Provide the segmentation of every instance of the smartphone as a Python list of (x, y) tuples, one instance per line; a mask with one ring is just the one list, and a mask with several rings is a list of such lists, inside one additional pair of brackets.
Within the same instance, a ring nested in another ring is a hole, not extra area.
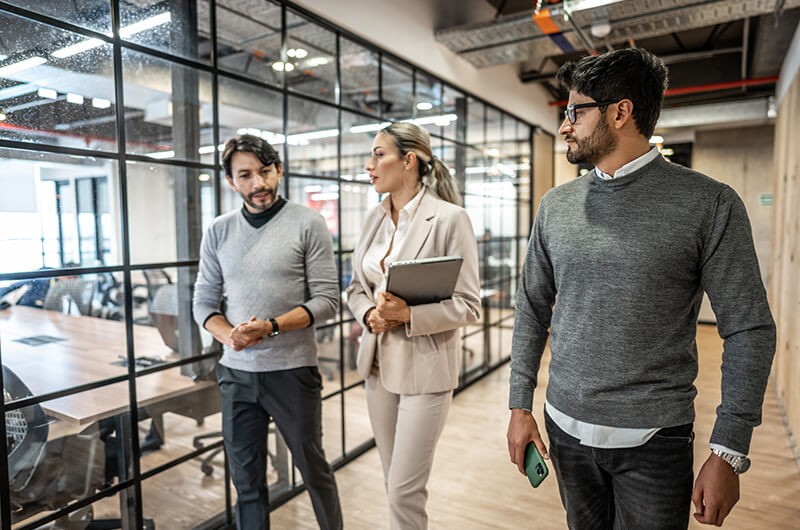
[(526, 448), (525, 454), (524, 465), (526, 473), (529, 479), (530, 484), (535, 488), (539, 486), (543, 480), (547, 477), (549, 472), (544, 459), (534, 443), (530, 442)]

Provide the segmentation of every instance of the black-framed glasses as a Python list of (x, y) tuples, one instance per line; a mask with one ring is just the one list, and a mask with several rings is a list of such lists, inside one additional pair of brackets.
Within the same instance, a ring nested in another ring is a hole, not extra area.
[(585, 108), (602, 107), (607, 106), (611, 104), (616, 103), (616, 101), (601, 101), (597, 102), (593, 102), (576, 104), (571, 104), (567, 106), (564, 112), (564, 117), (568, 120), (570, 124), (575, 124), (577, 117), (577, 109)]

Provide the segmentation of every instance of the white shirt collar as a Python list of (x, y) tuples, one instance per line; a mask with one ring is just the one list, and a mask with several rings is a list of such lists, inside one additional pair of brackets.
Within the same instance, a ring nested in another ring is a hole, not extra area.
[(653, 160), (660, 154), (656, 147), (653, 147), (643, 155), (625, 164), (615, 171), (613, 176), (603, 172), (599, 167), (595, 167), (595, 171), (598, 177), (603, 180), (610, 180), (624, 176), (633, 172), (643, 167)]
[[(419, 192), (399, 211), (399, 216), (407, 217), (409, 220), (412, 219), (421, 202), (424, 193), (427, 187), (422, 185)], [(381, 203), (381, 207), (385, 210), (387, 214), (391, 214), (391, 197), (387, 196)]]

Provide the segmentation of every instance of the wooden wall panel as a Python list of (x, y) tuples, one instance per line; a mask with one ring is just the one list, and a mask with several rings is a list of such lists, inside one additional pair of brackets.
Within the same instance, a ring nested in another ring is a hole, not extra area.
[[(785, 411), (789, 427), (796, 441), (800, 435), (800, 181), (800, 137), (796, 125), (800, 110), (800, 74), (796, 74), (793, 82), (779, 106), (775, 140), (774, 175), (775, 196), (773, 244), (772, 249), (772, 280), (769, 291), (770, 299), (778, 330), (778, 344), (773, 372), (779, 400)], [(800, 465), (800, 453), (795, 445), (795, 454)]]

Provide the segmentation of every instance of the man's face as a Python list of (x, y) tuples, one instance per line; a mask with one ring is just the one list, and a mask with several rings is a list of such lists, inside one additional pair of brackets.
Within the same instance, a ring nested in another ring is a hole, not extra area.
[(231, 188), (241, 196), (248, 211), (255, 214), (264, 212), (274, 204), (278, 196), (278, 189), (283, 172), (281, 164), (265, 166), (254, 153), (242, 151), (236, 151), (231, 158), (231, 174), (226, 177)]
[[(559, 129), (559, 134), (563, 134), (567, 144), (567, 151), (566, 156), (568, 161), (573, 164), (586, 163), (595, 165), (606, 156), (615, 150), (617, 146), (617, 139), (608, 122), (607, 112), (601, 112), (600, 107), (589, 107), (575, 109), (575, 123), (570, 123), (569, 119), (565, 117)], [(594, 103), (593, 99), (571, 90), (569, 98), (569, 104), (575, 104)]]

